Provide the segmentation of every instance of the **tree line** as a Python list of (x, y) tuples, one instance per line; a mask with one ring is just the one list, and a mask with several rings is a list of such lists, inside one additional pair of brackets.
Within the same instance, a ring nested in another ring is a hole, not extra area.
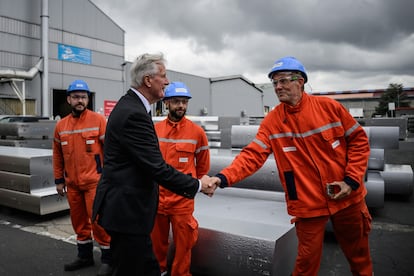
[(381, 96), (380, 101), (379, 99), (379, 104), (375, 109), (374, 117), (375, 115), (386, 116), (384, 115), (392, 116), (392, 114), (390, 110), (389, 109), (389, 103), (394, 103), (395, 105), (395, 109), (397, 109), (403, 107), (410, 107), (410, 101), (406, 92), (405, 92), (403, 88), (404, 88), (402, 84), (392, 83), (391, 83), (386, 90)]

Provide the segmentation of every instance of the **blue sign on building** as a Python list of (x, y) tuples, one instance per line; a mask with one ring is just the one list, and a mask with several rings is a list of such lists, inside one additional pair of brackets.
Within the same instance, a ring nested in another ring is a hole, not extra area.
[(91, 50), (68, 45), (60, 44), (58, 44), (58, 59), (61, 60), (80, 63), (87, 64), (91, 64)]

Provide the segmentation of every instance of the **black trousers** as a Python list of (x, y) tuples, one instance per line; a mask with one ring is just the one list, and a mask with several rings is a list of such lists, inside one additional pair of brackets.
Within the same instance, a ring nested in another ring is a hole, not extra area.
[(153, 252), (152, 243), (150, 235), (133, 235), (124, 233), (114, 232), (109, 232), (111, 239), (110, 247), (112, 251), (113, 271), (112, 276), (159, 276), (161, 272), (158, 262)]

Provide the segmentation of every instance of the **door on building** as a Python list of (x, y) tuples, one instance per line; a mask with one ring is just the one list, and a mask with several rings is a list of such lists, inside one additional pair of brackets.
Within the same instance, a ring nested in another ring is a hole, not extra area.
[[(67, 97), (66, 90), (53, 89), (53, 118), (56, 118), (58, 115), (61, 119), (71, 113), (71, 108), (67, 101)], [(94, 102), (94, 94), (92, 91), (89, 98), (88, 109), (93, 110)]]

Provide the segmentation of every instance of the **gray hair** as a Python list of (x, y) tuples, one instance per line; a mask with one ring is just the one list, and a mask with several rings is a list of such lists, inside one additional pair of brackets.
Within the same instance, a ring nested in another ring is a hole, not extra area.
[(166, 62), (162, 53), (154, 54), (150, 54), (146, 53), (137, 57), (137, 58), (133, 63), (130, 70), (131, 82), (131, 86), (137, 88), (141, 86), (143, 82), (144, 77), (149, 75), (152, 76), (158, 73), (158, 65), (164, 65)]

